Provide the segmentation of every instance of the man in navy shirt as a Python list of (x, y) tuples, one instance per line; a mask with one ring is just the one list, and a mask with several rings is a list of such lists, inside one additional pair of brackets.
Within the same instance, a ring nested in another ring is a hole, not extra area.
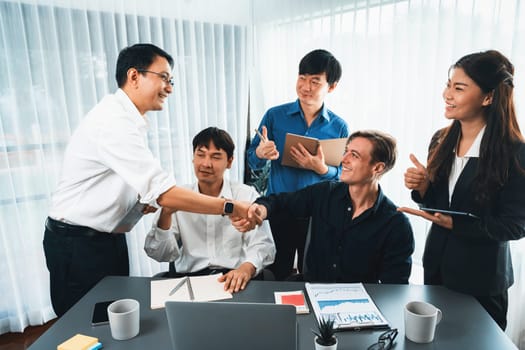
[[(294, 160), (299, 164), (300, 168), (290, 167), (281, 165), (284, 148), (286, 132), (320, 139), (345, 138), (349, 133), (347, 123), (327, 108), (324, 103), (325, 96), (336, 88), (342, 72), (340, 64), (330, 52), (319, 49), (309, 53), (300, 61), (296, 89), (298, 99), (293, 102), (270, 108), (263, 117), (259, 129), (264, 139), (256, 135), (248, 150), (248, 162), (251, 169), (262, 169), (269, 160), (271, 164), (267, 195), (298, 190), (315, 183), (326, 180), (338, 180), (341, 171), (340, 167), (325, 165), (324, 156), (321, 146), (316, 154), (312, 155), (302, 146), (294, 147), (291, 153)], [(278, 281), (291, 275), (296, 249), (298, 253), (298, 267), (301, 272), (306, 234), (308, 226), (308, 218), (291, 219), (289, 213), (284, 211), (271, 217), (270, 223), (277, 251), (275, 261), (270, 268)]]
[[(414, 248), (414, 240), (411, 226), (408, 220), (384, 194), (379, 184), (379, 178), (394, 166), (396, 157), (396, 141), (389, 135), (376, 131), (357, 131), (349, 137), (342, 163), (341, 181), (329, 181), (311, 185), (297, 192), (274, 194), (260, 198), (248, 209), (251, 214), (259, 213), (264, 218), (270, 218), (277, 213), (285, 210), (297, 217), (311, 216), (311, 229), (308, 239), (304, 264), (304, 280), (316, 282), (351, 282), (407, 284), (411, 270), (411, 258)], [(237, 227), (242, 227), (242, 219), (235, 223)]]

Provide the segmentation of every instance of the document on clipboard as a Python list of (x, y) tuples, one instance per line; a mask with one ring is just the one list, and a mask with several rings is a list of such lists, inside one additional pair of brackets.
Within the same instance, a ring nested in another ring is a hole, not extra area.
[(334, 319), (334, 328), (342, 330), (347, 329), (384, 328), (388, 328), (389, 324), (367, 292), (362, 283), (319, 284), (306, 283), (305, 287), (311, 303), (313, 310), (318, 322), (322, 319)]
[(284, 151), (281, 164), (287, 166), (301, 168), (292, 158), (290, 154), (290, 150), (292, 146), (297, 146), (299, 142), (307, 149), (309, 153), (313, 155), (317, 153), (319, 145), (322, 147), (325, 158), (325, 164), (333, 166), (339, 166), (341, 162), (344, 152), (347, 140), (347, 138), (343, 138), (325, 139), (321, 140), (316, 138), (298, 135), (297, 134), (287, 133), (285, 141)]
[(140, 203), (137, 199), (137, 201), (130, 210), (129, 209), (124, 218), (120, 220), (120, 221), (111, 232), (114, 233), (122, 233), (129, 232), (143, 216), (143, 210), (147, 204)]

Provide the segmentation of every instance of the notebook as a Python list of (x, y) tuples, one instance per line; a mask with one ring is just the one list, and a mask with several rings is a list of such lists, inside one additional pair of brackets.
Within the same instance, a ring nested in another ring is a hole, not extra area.
[(262, 303), (212, 302), (187, 302), (167, 301), (165, 306), (173, 348), (179, 350), (226, 350), (239, 349), (262, 350), (292, 350), (297, 349), (297, 333), (296, 310), (293, 305), (281, 305)]
[(326, 165), (339, 166), (342, 160), (347, 140), (347, 138), (324, 139), (322, 140), (315, 138), (298, 135), (287, 132), (286, 136), (284, 150), (281, 164), (287, 166), (296, 167), (300, 167), (292, 158), (290, 152), (291, 147), (300, 143), (307, 149), (310, 154), (316, 154), (320, 144), (322, 147)]
[[(174, 287), (178, 285), (181, 281), (186, 280), (186, 277), (182, 278), (154, 280), (150, 281), (151, 289), (151, 309), (163, 308), (166, 301), (208, 301), (226, 299), (232, 298), (232, 294), (224, 290), (224, 282), (219, 282), (218, 279), (222, 274), (221, 274), (187, 277), (188, 283), (181, 286), (178, 290), (174, 291)], [(190, 285), (192, 293), (194, 297), (190, 297)]]

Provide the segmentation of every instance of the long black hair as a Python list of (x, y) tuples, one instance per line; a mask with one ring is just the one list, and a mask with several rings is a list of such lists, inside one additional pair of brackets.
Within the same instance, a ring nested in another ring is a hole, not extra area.
[[(450, 69), (461, 68), (480, 88), (485, 93), (492, 93), (492, 103), (483, 109), (486, 125), (485, 131), (481, 141), (477, 173), (474, 182), (474, 192), (477, 193), (476, 200), (481, 204), (487, 203), (502, 186), (507, 182), (510, 171), (514, 165), (520, 169), (517, 156), (517, 147), (524, 141), (516, 117), (513, 95), (513, 81), (514, 67), (508, 59), (498, 51), (490, 50), (464, 56), (455, 63)], [(461, 124), (456, 120), (436, 135), (430, 149), (428, 167), (430, 178), (434, 182), (448, 180), (455, 155), (454, 150), (461, 133)]]

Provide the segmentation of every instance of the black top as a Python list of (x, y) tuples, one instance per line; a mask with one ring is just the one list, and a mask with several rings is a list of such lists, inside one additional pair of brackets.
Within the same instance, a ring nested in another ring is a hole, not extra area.
[(312, 185), (296, 192), (273, 194), (267, 197), (261, 197), (255, 201), (268, 209), (268, 219), (274, 213), (288, 211), (291, 216), (300, 217), (311, 217), (311, 232), (306, 250), (304, 272), (306, 280), (314, 282), (341, 282), (388, 283), (407, 284), (411, 268), (411, 255), (414, 249), (414, 240), (411, 226), (406, 216), (402, 213), (396, 211), (396, 206), (385, 196), (380, 188), (375, 204), (356, 218), (352, 220), (353, 210), (347, 183), (328, 181)]
[[(473, 185), (478, 167), (478, 158), (472, 157), (467, 162), (455, 185), (449, 205), (449, 179), (430, 184), (422, 199), (417, 191), (412, 191), (413, 200), (423, 206), (442, 209), (473, 213), (478, 218), (465, 216), (452, 215), (453, 225), (452, 231), (433, 223), (427, 238), (423, 259), (426, 284), (435, 284), (435, 279), (441, 280), (442, 284), (453, 290), (479, 296), (501, 294), (512, 285), (514, 280), (510, 250), (508, 241), (525, 237), (525, 173), (514, 165), (510, 170), (508, 180), (496, 194), (492, 200), (484, 206), (480, 206), (475, 200), (476, 193)], [(521, 144), (517, 151), (521, 169), (525, 169), (525, 144)]]

